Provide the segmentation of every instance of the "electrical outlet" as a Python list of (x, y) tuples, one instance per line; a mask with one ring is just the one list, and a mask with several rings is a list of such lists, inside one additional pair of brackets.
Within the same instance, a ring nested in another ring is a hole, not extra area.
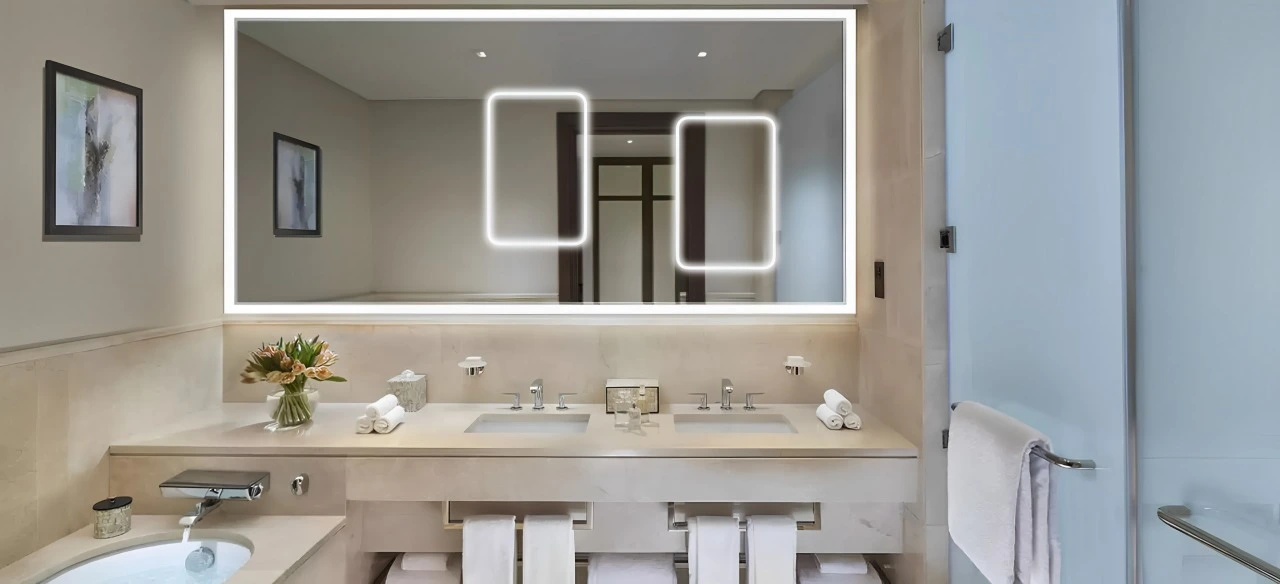
[(883, 261), (874, 261), (874, 296), (881, 299), (885, 298), (885, 265)]

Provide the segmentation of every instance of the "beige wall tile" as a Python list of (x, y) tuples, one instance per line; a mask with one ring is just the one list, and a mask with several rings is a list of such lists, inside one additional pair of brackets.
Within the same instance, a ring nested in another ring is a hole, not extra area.
[[(323, 336), (341, 356), (337, 371), (350, 382), (319, 384), (324, 402), (369, 402), (386, 393), (386, 380), (407, 368), (427, 375), (429, 402), (499, 402), (508, 399), (501, 392), (526, 391), (532, 379), (543, 378), (548, 401), (558, 393), (578, 393), (570, 403), (602, 403), (604, 381), (609, 378), (648, 377), (660, 379), (663, 404), (692, 402), (689, 392), (717, 393), (721, 377), (731, 378), (740, 392), (765, 392), (762, 403), (817, 403), (825, 388), (838, 387), (856, 402), (859, 339), (856, 325), (580, 326), (510, 325), (340, 325), (227, 325), (224, 329), (224, 399), (231, 402), (260, 402), (271, 387), (259, 384), (245, 385), (238, 382), (244, 356), (264, 340), (299, 334)], [(482, 376), (466, 377), (456, 363), (469, 355), (482, 355), (489, 364)], [(782, 364), (787, 355), (801, 354), (815, 364), (799, 377), (787, 375)]]
[(217, 327), (0, 367), (0, 452), (0, 497), (13, 503), (6, 506), (12, 517), (0, 516), (0, 523), (14, 528), (0, 532), (0, 566), (6, 564), (80, 528), (92, 520), (91, 504), (109, 495), (107, 447), (113, 441), (179, 415), (203, 409), (220, 402), (221, 330)]

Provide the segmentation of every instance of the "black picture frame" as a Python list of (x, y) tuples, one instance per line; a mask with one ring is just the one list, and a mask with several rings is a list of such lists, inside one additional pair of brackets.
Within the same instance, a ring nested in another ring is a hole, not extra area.
[[(322, 192), (323, 182), (322, 165), (322, 150), (320, 146), (274, 131), (272, 149), (272, 216), (273, 232), (276, 237), (322, 237)], [(281, 141), (298, 147), (314, 151), (315, 159), (315, 230), (284, 228), (279, 226), (279, 150)]]
[[(143, 230), (143, 152), (143, 89), (51, 60), (46, 60), (44, 70), (44, 95), (43, 232), (45, 241), (140, 241)], [(56, 183), (57, 161), (57, 79), (59, 75), (74, 78), (130, 95), (135, 99), (136, 107), (135, 150), (136, 165), (135, 226), (107, 226), (61, 225), (57, 223), (57, 187)]]

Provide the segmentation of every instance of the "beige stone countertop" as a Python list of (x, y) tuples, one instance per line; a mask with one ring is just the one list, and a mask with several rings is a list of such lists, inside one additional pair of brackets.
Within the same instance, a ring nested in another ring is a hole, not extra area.
[[(191, 532), (191, 540), (220, 539), (251, 547), (252, 554), (246, 563), (227, 580), (227, 584), (263, 584), (281, 582), (298, 568), (345, 525), (345, 518), (340, 516), (254, 516), (215, 513), (197, 524)], [(36, 551), (0, 570), (0, 582), (32, 584), (48, 579), (60, 571), (82, 561), (107, 553), (143, 544), (182, 539), (177, 516), (140, 515), (132, 517), (132, 529), (126, 534), (109, 539), (93, 539), (91, 525), (79, 530)]]
[[(808, 458), (835, 457), (915, 458), (918, 450), (909, 440), (857, 405), (853, 406), (864, 422), (861, 430), (829, 430), (814, 416), (815, 405), (759, 405), (755, 411), (745, 411), (739, 406), (726, 413), (713, 404), (709, 411), (698, 411), (693, 404), (677, 404), (650, 418), (657, 424), (633, 433), (613, 426), (613, 414), (605, 414), (604, 404), (579, 404), (558, 412), (552, 402), (544, 411), (510, 411), (507, 404), (428, 404), (420, 411), (406, 414), (404, 423), (389, 434), (355, 434), (356, 418), (363, 414), (364, 404), (320, 403), (313, 421), (299, 428), (274, 432), (267, 429), (268, 417), (264, 403), (227, 403), (111, 445), (112, 455), (287, 455), (365, 457), (583, 457)], [(482, 413), (534, 417), (590, 414), (586, 430), (581, 433), (464, 433)], [(784, 416), (796, 433), (705, 433), (676, 432), (674, 416)]]

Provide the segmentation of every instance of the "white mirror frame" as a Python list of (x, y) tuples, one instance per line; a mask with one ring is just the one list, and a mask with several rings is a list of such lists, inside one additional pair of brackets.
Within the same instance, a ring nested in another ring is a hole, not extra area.
[[(852, 317), (856, 312), (856, 41), (856, 10), (848, 9), (406, 9), (229, 9), (224, 12), (224, 310), (226, 315), (263, 316), (305, 315), (310, 316), (515, 316), (571, 316), (606, 317), (654, 316), (814, 316)], [(297, 21), (302, 20), (384, 21), (493, 21), (497, 20), (564, 21), (635, 21), (816, 20), (839, 21), (843, 24), (844, 126), (844, 245), (845, 299), (843, 303), (726, 304), (580, 304), (452, 303), (428, 304), (364, 303), (242, 303), (237, 301), (236, 255), (237, 137), (237, 24), (241, 21)]]

